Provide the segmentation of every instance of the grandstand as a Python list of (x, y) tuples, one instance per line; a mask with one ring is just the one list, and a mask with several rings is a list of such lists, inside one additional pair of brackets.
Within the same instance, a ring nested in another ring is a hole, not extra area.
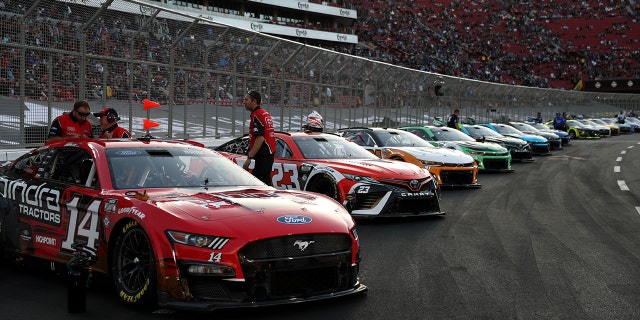
[[(326, 34), (336, 33), (357, 41), (355, 46), (351, 40), (346, 43), (325, 38), (310, 38), (306, 32), (290, 33), (265, 32), (302, 42), (415, 69), (453, 76), (498, 83), (545, 88), (574, 89), (580, 81), (623, 79), (640, 79), (640, 39), (635, 35), (640, 34), (640, 4), (636, 1), (509, 1), (379, 0), (326, 1), (228, 1), (200, 0), (188, 1), (148, 0), (187, 10), (201, 9), (207, 2), (211, 10), (229, 12), (224, 16), (238, 25), (248, 19), (258, 22), (267, 20), (302, 30), (324, 30)], [(348, 14), (335, 18), (322, 12), (323, 6), (340, 9)], [(294, 3), (296, 8), (281, 8), (288, 3)], [(304, 9), (297, 8), (299, 3), (306, 3)]]
[(640, 33), (639, 15), (640, 7), (637, 1), (547, 1), (543, 0), (525, 1), (444, 1), (440, 0), (394, 1), (395, 6), (389, 6), (390, 1), (353, 1), (359, 9), (358, 35), (361, 42), (365, 42), (383, 53), (376, 54), (389, 62), (426, 71), (492, 82), (548, 88), (573, 89), (580, 80), (623, 78), (640, 78), (640, 42), (636, 35)]

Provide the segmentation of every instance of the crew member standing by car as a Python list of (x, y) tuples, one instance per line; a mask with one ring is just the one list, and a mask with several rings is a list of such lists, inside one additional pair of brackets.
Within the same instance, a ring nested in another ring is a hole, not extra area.
[(91, 114), (90, 110), (90, 106), (88, 102), (84, 100), (80, 100), (75, 103), (71, 112), (66, 112), (55, 118), (52, 122), (49, 132), (47, 141), (69, 137), (78, 138), (93, 138), (91, 122), (86, 119)]
[(459, 109), (455, 109), (453, 113), (449, 117), (447, 124), (448, 127), (456, 129), (460, 129), (459, 122)]
[(553, 121), (553, 125), (555, 129), (565, 131), (567, 131), (566, 120), (567, 120), (564, 116), (563, 117), (559, 111), (558, 113), (557, 111), (556, 116)]
[(625, 112), (621, 110), (619, 114), (617, 116), (617, 122), (621, 124), (624, 124), (625, 122), (626, 117), (624, 113)]
[(243, 167), (246, 171), (248, 169), (252, 159), (255, 163), (252, 174), (269, 186), (272, 186), (270, 175), (274, 160), (274, 154), (276, 146), (274, 128), (272, 119), (269, 113), (260, 106), (261, 102), (261, 96), (259, 92), (252, 90), (245, 95), (244, 100), (245, 109), (251, 112), (249, 130), (249, 149), (247, 155), (247, 161), (244, 162)]
[(121, 119), (115, 109), (111, 108), (105, 108), (100, 112), (94, 114), (95, 117), (99, 118), (102, 131), (99, 138), (130, 138), (131, 136), (130, 132), (124, 128), (119, 126), (117, 122)]
[(543, 119), (541, 113), (542, 112), (537, 112), (536, 118), (534, 120), (535, 123), (543, 123)]

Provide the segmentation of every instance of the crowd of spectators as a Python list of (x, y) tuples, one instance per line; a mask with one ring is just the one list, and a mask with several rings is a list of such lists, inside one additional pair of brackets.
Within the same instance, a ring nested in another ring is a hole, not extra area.
[(638, 37), (633, 35), (640, 33), (640, 6), (636, 0), (631, 2), (610, 0), (590, 1), (509, 1), (377, 0), (373, 1), (353, 0), (358, 8), (358, 24), (354, 27), (361, 43), (367, 44), (366, 55), (374, 59), (421, 70), (478, 80), (517, 85), (571, 89), (581, 80), (640, 77), (640, 45)]
[[(480, 0), (470, 1), (409, 0), (352, 0), (349, 5), (358, 9), (358, 21), (353, 27), (361, 43), (356, 46), (339, 46), (327, 44), (331, 49), (363, 56), (376, 60), (426, 71), (491, 82), (548, 88), (573, 88), (579, 80), (614, 78), (640, 78), (640, 45), (638, 37), (632, 36), (640, 31), (637, 16), (640, 12), (639, 5), (611, 0), (556, 2), (542, 0), (511, 2)], [(260, 57), (264, 52), (250, 51), (244, 56), (234, 57), (233, 44), (242, 45), (247, 40), (229, 35), (226, 42), (213, 47), (204, 45), (207, 36), (215, 37), (212, 31), (194, 39), (175, 39), (170, 32), (158, 39), (136, 32), (139, 22), (135, 15), (119, 15), (100, 18), (94, 22), (93, 29), (81, 35), (80, 27), (92, 18), (90, 12), (64, 2), (52, 2), (49, 9), (41, 8), (22, 22), (21, 15), (27, 10), (20, 1), (0, 0), (0, 30), (3, 44), (0, 48), (0, 95), (16, 95), (19, 88), (18, 76), (22, 63), (18, 46), (13, 46), (24, 29), (26, 42), (43, 50), (30, 50), (26, 55), (26, 95), (32, 98), (50, 98), (70, 100), (78, 97), (80, 70), (86, 70), (84, 87), (87, 98), (112, 97), (125, 100), (131, 98), (139, 100), (148, 97), (168, 98), (170, 77), (174, 78), (173, 94), (194, 99), (216, 97), (223, 100), (231, 100), (231, 88), (251, 87), (250, 80), (222, 75), (226, 71), (234, 70), (250, 74), (256, 72), (276, 74), (282, 72), (265, 60), (257, 66), (255, 57)], [(172, 75), (162, 68), (151, 64), (168, 64), (172, 53), (180, 62), (194, 68), (214, 69), (223, 73), (176, 72)], [(68, 53), (78, 52), (84, 43), (87, 47), (87, 53), (95, 56), (84, 69), (78, 55)], [(273, 83), (271, 101), (278, 102), (280, 83)], [(289, 65), (290, 69), (303, 71), (305, 61)], [(134, 65), (125, 63), (128, 58), (150, 62)], [(179, 30), (180, 26), (165, 25), (152, 27)], [(205, 63), (201, 57), (208, 55), (217, 59)], [(234, 59), (238, 62), (234, 67), (228, 62)]]

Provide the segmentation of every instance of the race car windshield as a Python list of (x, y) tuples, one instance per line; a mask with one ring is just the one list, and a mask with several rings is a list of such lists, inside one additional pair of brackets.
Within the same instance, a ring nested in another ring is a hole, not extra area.
[(170, 147), (168, 148), (114, 148), (105, 150), (110, 172), (112, 184), (115, 189), (154, 188), (196, 187), (254, 186), (265, 185), (239, 166), (222, 156), (208, 149), (193, 147)]
[(377, 159), (379, 158), (355, 143), (338, 136), (326, 135), (321, 135), (317, 136), (302, 136), (294, 137), (293, 139), (305, 159)]
[(501, 134), (506, 135), (510, 134), (517, 135), (522, 135), (522, 132), (510, 126), (502, 125), (498, 125), (494, 127), (496, 128), (496, 130)]
[(528, 124), (522, 123), (516, 123), (512, 125), (517, 129), (523, 132), (527, 131), (528, 132), (535, 132), (539, 131), (539, 130), (532, 126)]
[(414, 134), (405, 131), (397, 130), (379, 130), (375, 132), (380, 143), (379, 146), (386, 147), (421, 147), (434, 148), (431, 144)]
[(529, 124), (533, 127), (539, 130), (542, 130), (545, 131), (550, 129), (543, 124), (541, 123), (532, 123), (534, 124)]
[(471, 126), (469, 127), (465, 127), (471, 136), (475, 138), (481, 138), (484, 136), (489, 136), (502, 137), (502, 135), (486, 127), (478, 126)]
[(435, 136), (435, 140), (440, 141), (474, 141), (476, 140), (467, 135), (463, 133), (459, 130), (447, 128), (439, 128), (435, 129), (432, 129), (432, 131)]
[(578, 121), (574, 120), (567, 120), (567, 125), (576, 127), (581, 128), (585, 128), (586, 126), (582, 123)]

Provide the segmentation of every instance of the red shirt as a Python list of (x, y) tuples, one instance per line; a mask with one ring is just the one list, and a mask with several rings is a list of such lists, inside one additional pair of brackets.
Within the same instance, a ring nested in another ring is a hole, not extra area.
[(105, 133), (110, 132), (112, 133), (112, 138), (128, 138), (132, 137), (128, 130), (124, 128), (117, 125), (117, 123), (112, 126), (108, 128), (105, 130), (103, 130), (99, 137), (100, 138), (104, 138)]
[(276, 149), (276, 143), (272, 118), (266, 110), (258, 106), (257, 108), (253, 110), (250, 116), (251, 120), (249, 130), (250, 143), (249, 150), (251, 150), (257, 137), (262, 135), (265, 139), (265, 140), (257, 154), (255, 156), (274, 154)]
[(55, 118), (52, 123), (49, 133), (48, 137), (58, 136), (65, 137), (77, 135), (81, 135), (89, 138), (93, 138), (91, 122), (87, 120), (80, 122), (71, 113), (65, 113)]

